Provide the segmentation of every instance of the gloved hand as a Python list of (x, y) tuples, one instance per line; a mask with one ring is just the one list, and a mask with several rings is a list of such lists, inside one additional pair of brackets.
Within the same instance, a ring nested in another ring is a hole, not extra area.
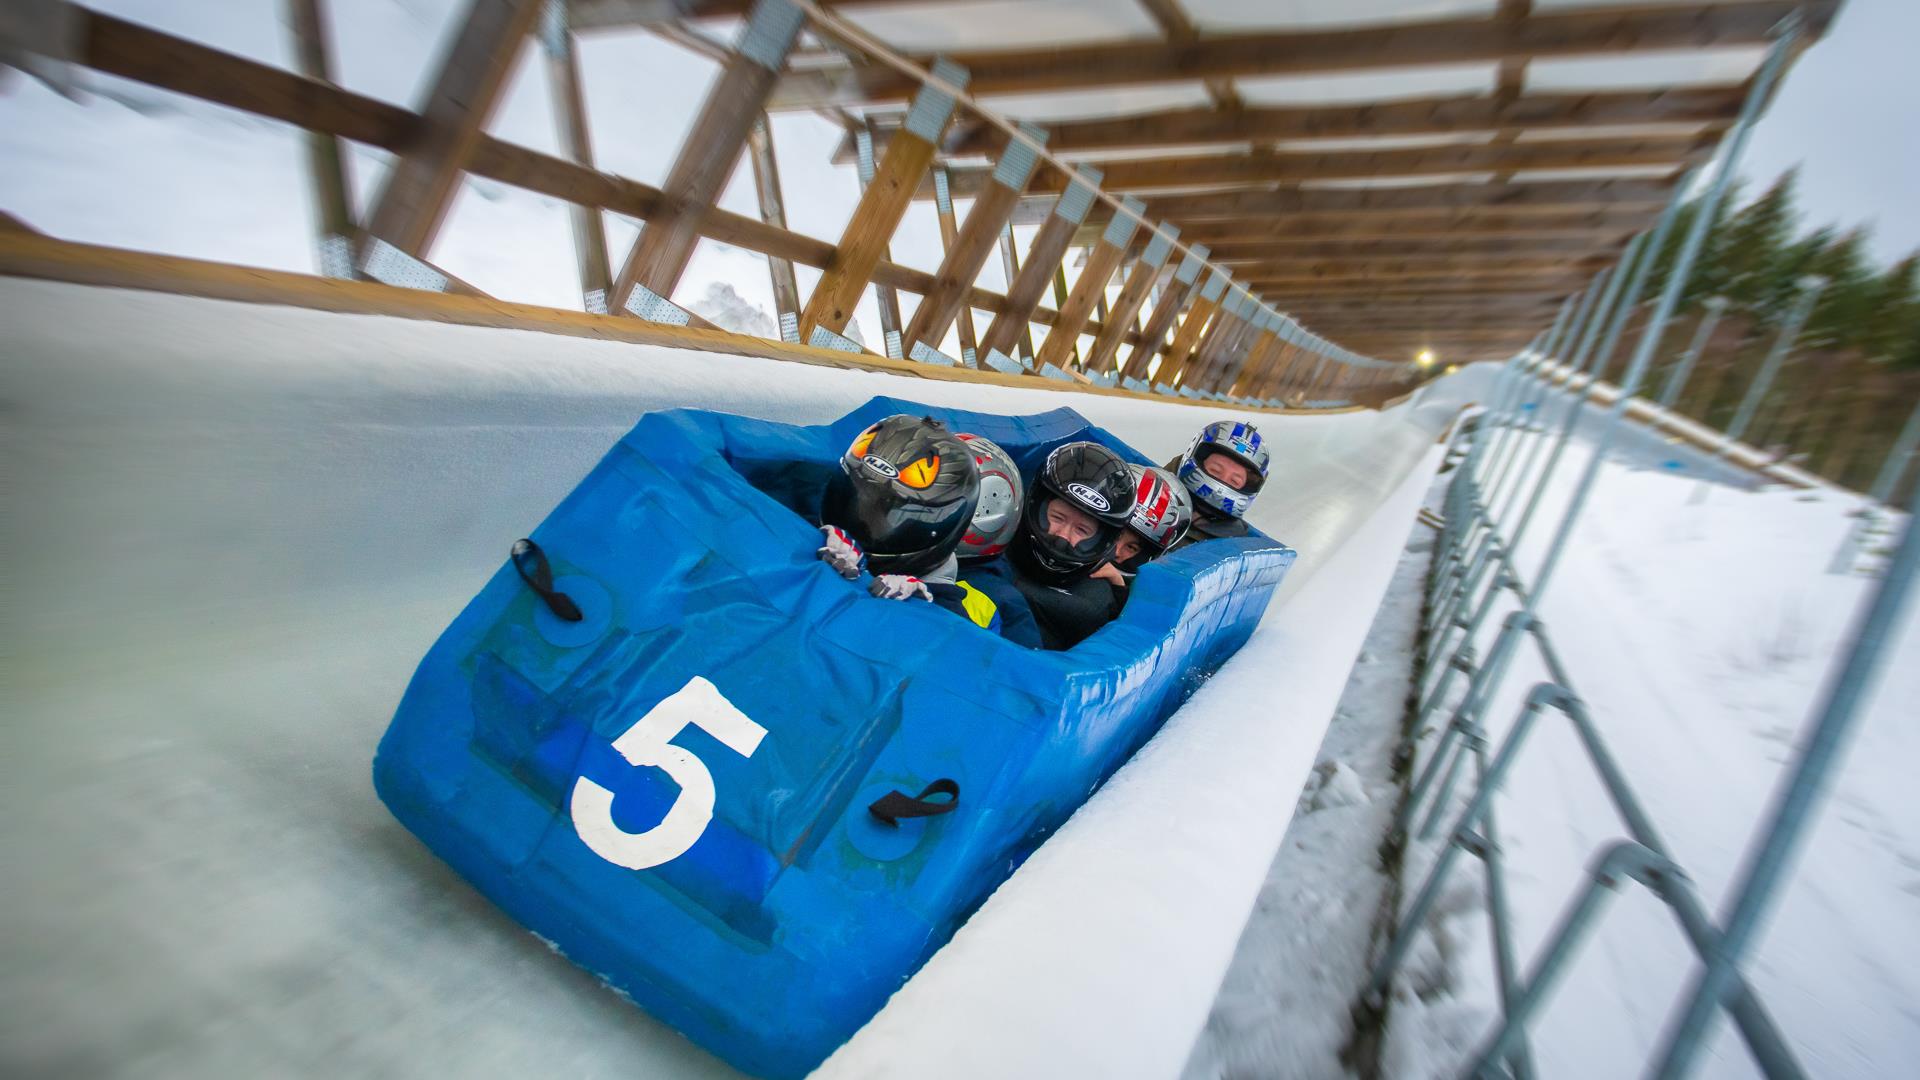
[(817, 552), (818, 557), (843, 577), (850, 580), (859, 577), (864, 561), (864, 554), (856, 542), (845, 531), (833, 526), (822, 526), (825, 543)]
[(882, 574), (875, 576), (870, 587), (870, 593), (876, 597), (895, 600), (904, 600), (918, 598), (929, 602), (933, 600), (932, 594), (925, 584), (917, 577), (905, 575)]

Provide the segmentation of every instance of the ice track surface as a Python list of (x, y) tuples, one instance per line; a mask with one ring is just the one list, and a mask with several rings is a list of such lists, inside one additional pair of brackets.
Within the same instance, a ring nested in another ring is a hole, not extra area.
[[(77, 1075), (731, 1075), (718, 1061), (640, 1013), (497, 913), (391, 819), (369, 786), (372, 750), (421, 654), (507, 553), (645, 411), (693, 405), (797, 423), (827, 422), (875, 393), (1017, 414), (1069, 405), (1158, 458), (1173, 456), (1205, 421), (1231, 413), (1106, 397), (933, 381), (525, 333), (11, 280), (0, 281), (5, 367), (8, 573), (0, 800), (8, 899), (0, 910), (0, 1073)], [(1264, 684), (1255, 647), (1289, 617), (1290, 603), (1394, 495), (1398, 550), (1439, 431), (1483, 380), (1468, 372), (1391, 412), (1262, 420), (1276, 466), (1253, 518), (1302, 554), (1254, 643), (1217, 678), (1249, 688), (1301, 730), (1303, 777), (1332, 701), (1288, 710), (1288, 687)], [(984, 916), (1068, 902), (1035, 886), (1024, 868), (990, 902)], [(1101, 836), (1097, 818), (1076, 821), (1049, 845), (1098, 854), (1129, 839)], [(1358, 630), (1330, 629), (1331, 659), (1357, 648), (1380, 592), (1355, 592)], [(1166, 1037), (1178, 1066), (1212, 996), (1210, 987)], [(881, 1017), (888, 1032), (914, 1029), (904, 994)], [(1223, 901), (1243, 915), (1273, 848), (1265, 846), (1245, 896)], [(1203, 962), (1224, 971), (1238, 922)], [(870, 1045), (842, 1073), (905, 1042)], [(1187, 709), (1175, 721), (1199, 729), (1215, 718)], [(961, 934), (974, 956), (994, 946)], [(1267, 800), (1290, 808), (1293, 788)]]

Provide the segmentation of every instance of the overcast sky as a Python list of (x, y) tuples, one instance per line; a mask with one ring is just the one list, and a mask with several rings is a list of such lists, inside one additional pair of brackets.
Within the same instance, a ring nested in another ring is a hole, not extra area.
[(1920, 248), (1920, 62), (1920, 0), (1848, 0), (1832, 33), (1798, 61), (1768, 115), (1756, 130), (1743, 167), (1750, 194), (1796, 163), (1801, 164), (1801, 204), (1809, 225), (1873, 223), (1872, 251), (1887, 262)]

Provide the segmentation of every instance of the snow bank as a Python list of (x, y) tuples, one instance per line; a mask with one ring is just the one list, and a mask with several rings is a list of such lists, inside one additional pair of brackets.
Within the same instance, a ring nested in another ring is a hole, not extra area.
[[(1393, 769), (1418, 634), (1422, 582), (1434, 548), (1431, 528), (1415, 526), (1318, 752), (1320, 758), (1272, 864), (1203, 1033), (1182, 1074), (1183, 1080), (1259, 1077), (1263, 1080), (1314, 1080), (1347, 1074), (1342, 1058), (1352, 1034), (1351, 1006), (1364, 984), (1389, 883), (1377, 853), (1393, 819), (1399, 788)], [(1429, 489), (1428, 506), (1440, 489)]]
[[(1825, 572), (1860, 500), (1831, 490), (1738, 492), (1715, 486), (1703, 504), (1693, 504), (1694, 482), (1608, 465), (1543, 607), (1553, 639), (1627, 775), (1711, 910), (1718, 910), (1753, 827), (1790, 755), (1869, 582)], [(1920, 939), (1907, 931), (1920, 915), (1920, 797), (1910, 775), (1920, 747), (1913, 702), (1920, 698), (1920, 612), (1910, 611), (1895, 653), (1749, 975), (1812, 1076), (1885, 1076), (1920, 1057)], [(1533, 1046), (1541, 1075), (1608, 1078), (1636, 1072), (1650, 1054), (1693, 962), (1666, 910), (1637, 890), (1625, 889), (1539, 1024)], [(1497, 808), (1510, 877), (1518, 956), (1533, 956), (1576, 887), (1595, 848), (1623, 833), (1570, 728), (1550, 715), (1535, 731)], [(1413, 961), (1392, 1012), (1394, 1075), (1449, 1075), (1488, 1024), (1496, 998), (1477, 865), (1465, 859), (1427, 957)], [(1526, 691), (1546, 674), (1527, 646), (1489, 713), (1492, 736), (1504, 736)], [(1566, 464), (1520, 557), (1523, 573), (1532, 575), (1578, 469)], [(1754, 1067), (1724, 1021), (1702, 1076), (1745, 1076)], [(1416, 849), (1409, 865), (1419, 872), (1432, 849)]]

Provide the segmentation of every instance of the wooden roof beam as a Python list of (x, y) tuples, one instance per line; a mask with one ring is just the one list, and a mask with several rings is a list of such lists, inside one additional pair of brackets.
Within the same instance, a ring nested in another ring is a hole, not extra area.
[[(1677, 173), (1659, 179), (1545, 180), (1506, 183), (1450, 182), (1384, 188), (1274, 187), (1148, 197), (1148, 214), (1157, 220), (1172, 220), (1192, 229), (1207, 221), (1239, 222), (1251, 218), (1284, 216), (1292, 220), (1351, 219), (1375, 214), (1451, 211), (1500, 211), (1510, 215), (1555, 214), (1643, 209), (1656, 212), (1665, 206), (1678, 179)], [(1046, 198), (1037, 195), (1023, 204), (1014, 224), (1036, 224)], [(1096, 208), (1095, 219), (1104, 223), (1105, 208)]]
[[(929, 178), (938, 138), (953, 114), (954, 97), (929, 85), (916, 96), (914, 109), (905, 135), (890, 142), (846, 227), (832, 262), (811, 293), (800, 319), (800, 341), (811, 344), (813, 332), (820, 327), (837, 334), (843, 331), (879, 263), (884, 259), (890, 239), (908, 209), (913, 191)], [(951, 85), (965, 86), (967, 73), (943, 62), (937, 67), (941, 80)]]
[(803, 20), (797, 9), (778, 3), (760, 4), (740, 36), (740, 45), (730, 56), (709, 92), (663, 184), (663, 210), (646, 222), (618, 272), (608, 304), (611, 312), (626, 314), (629, 297), (640, 287), (669, 300), (701, 237), (703, 221), (729, 179), (762, 112), (762, 108), (801, 29)]
[[(1138, 191), (1335, 180), (1352, 180), (1517, 171), (1662, 167), (1678, 170), (1708, 158), (1716, 141), (1707, 135), (1640, 139), (1566, 140), (1499, 145), (1455, 145), (1394, 150), (1193, 155), (1167, 158), (1090, 160), (1082, 163), (1101, 170), (1107, 178), (1103, 186), (1109, 191)], [(990, 169), (973, 166), (949, 170), (954, 198), (972, 197), (986, 182)], [(1059, 192), (1066, 181), (1059, 169), (1047, 165), (1035, 177), (1028, 189), (1034, 193)], [(931, 184), (916, 193), (916, 198), (933, 198)]]
[[(1059, 319), (1035, 353), (1035, 365), (1042, 368), (1049, 363), (1064, 368), (1076, 347), (1078, 338), (1099, 300), (1103, 299), (1110, 279), (1121, 263), (1138, 224), (1137, 219), (1117, 213), (1100, 240), (1093, 246), (1068, 298), (1059, 308)], [(1139, 203), (1129, 197), (1128, 204), (1137, 210)]]
[(1581, 240), (1591, 243), (1639, 231), (1652, 224), (1658, 212), (1650, 209), (1623, 211), (1573, 211), (1562, 214), (1509, 214), (1502, 212), (1452, 211), (1375, 214), (1343, 218), (1278, 216), (1234, 221), (1201, 221), (1186, 226), (1186, 235), (1216, 243), (1317, 244), (1334, 240), (1357, 243), (1392, 240), (1421, 241)]
[(1237, 278), (1251, 280), (1264, 278), (1327, 275), (1370, 274), (1379, 276), (1430, 275), (1439, 272), (1458, 272), (1464, 275), (1485, 275), (1503, 272), (1570, 271), (1588, 268), (1590, 272), (1612, 261), (1612, 255), (1596, 252), (1580, 256), (1504, 256), (1496, 254), (1483, 257), (1460, 255), (1353, 257), (1338, 256), (1319, 259), (1292, 259), (1236, 260), (1235, 274)]
[(484, 135), (484, 127), (505, 88), (516, 55), (543, 6), (538, 0), (471, 0), (457, 24), (459, 28), (420, 111), (415, 135), (390, 168), (363, 221), (370, 246), (360, 254), (363, 264), (380, 241), (412, 256), (425, 257), (448, 212), (469, 156)]
[[(1841, 0), (1731, 0), (1727, 2), (1644, 7), (1583, 9), (1533, 15), (1517, 22), (1496, 17), (1455, 18), (1338, 29), (1201, 36), (1186, 43), (1128, 41), (956, 54), (951, 58), (972, 71), (974, 92), (982, 94), (1038, 93), (1189, 81), (1224, 76), (1292, 76), (1526, 59), (1621, 55), (1625, 53), (1764, 45), (1776, 24), (1798, 9), (1807, 16), (1809, 40), (1822, 36)], [(878, 64), (788, 74), (774, 96), (776, 108), (806, 108), (906, 100), (917, 88), (915, 81)]]
[(1167, 263), (1173, 251), (1172, 245), (1179, 237), (1178, 227), (1162, 225), (1153, 230), (1109, 311), (1105, 327), (1096, 337), (1085, 358), (1085, 368), (1095, 372), (1104, 372), (1112, 368), (1122, 336), (1134, 321), (1155, 283), (1167, 275), (1167, 289), (1174, 286)]
[[(566, 0), (571, 26), (583, 31), (649, 28), (660, 24), (688, 20), (744, 17), (752, 8), (754, 0)], [(927, 0), (823, 0), (823, 6), (834, 9), (868, 6), (901, 6)], [(934, 0), (945, 4), (954, 0)]]
[(1054, 214), (1043, 224), (1031, 243), (1017, 275), (1008, 286), (1006, 307), (996, 315), (978, 345), (982, 354), (995, 350), (1011, 356), (1015, 344), (1032, 320), (1032, 314), (1068, 250), (1068, 245), (1095, 199), (1095, 191), (1101, 182), (1098, 171), (1089, 170), (1084, 173), (1084, 182), (1075, 184), (1058, 199)]
[[(421, 117), (395, 105), (76, 5), (71, 7), (79, 48), (75, 60), (89, 68), (311, 130), (322, 131), (399, 153), (421, 128)], [(471, 173), (566, 202), (599, 208), (645, 221), (660, 212), (666, 196), (659, 188), (482, 135), (466, 167)], [(823, 270), (833, 262), (833, 244), (714, 207), (704, 216), (702, 231), (710, 239)], [(922, 295), (934, 287), (934, 275), (882, 260), (873, 271), (873, 280)], [(966, 292), (967, 305), (996, 313), (1007, 308), (1007, 297), (975, 286)], [(1031, 311), (1031, 321), (1052, 325), (1057, 313), (1040, 306)]]
[(1456, 239), (1435, 239), (1295, 240), (1280, 238), (1258, 238), (1247, 240), (1215, 240), (1214, 260), (1229, 265), (1288, 259), (1312, 259), (1430, 257), (1509, 257), (1532, 254), (1586, 255), (1612, 251), (1618, 246), (1593, 236), (1570, 239), (1525, 239), (1502, 237), (1471, 237)]
[(1568, 284), (1559, 281), (1549, 282), (1534, 288), (1503, 282), (1480, 282), (1468, 280), (1450, 286), (1422, 283), (1399, 285), (1383, 282), (1338, 282), (1314, 285), (1294, 283), (1265, 290), (1265, 299), (1279, 310), (1290, 312), (1315, 303), (1335, 302), (1373, 305), (1380, 308), (1399, 303), (1437, 305), (1447, 302), (1468, 302), (1480, 300), (1532, 297), (1557, 303), (1585, 283), (1578, 281)]
[(1476, 296), (1405, 297), (1386, 299), (1361, 299), (1334, 297), (1288, 298), (1285, 308), (1289, 313), (1303, 319), (1315, 314), (1373, 314), (1399, 312), (1415, 315), (1431, 315), (1469, 312), (1534, 314), (1542, 311), (1553, 312), (1560, 302), (1549, 294), (1529, 294), (1511, 299), (1499, 293)]
[(1543, 328), (1551, 321), (1551, 317), (1524, 320), (1516, 319), (1501, 320), (1466, 318), (1370, 322), (1364, 319), (1337, 320), (1333, 319), (1301, 320), (1318, 332), (1337, 340), (1344, 340), (1353, 335), (1472, 333), (1484, 332), (1489, 334), (1530, 333)]
[[(1136, 0), (1139, 4), (1160, 27), (1164, 38), (1171, 43), (1179, 45), (1189, 44), (1199, 39), (1200, 32), (1177, 0)], [(1210, 97), (1219, 108), (1230, 110), (1242, 107), (1243, 102), (1231, 79), (1223, 77), (1215, 77), (1204, 80)]]
[[(994, 249), (1037, 163), (1037, 156), (1024, 144), (1019, 144), (1001, 156), (996, 165), (993, 182), (972, 205), (965, 220), (948, 242), (931, 291), (927, 292), (904, 333), (903, 348), (910, 357), (916, 342), (938, 349), (956, 318), (970, 320), (965, 301), (967, 294)], [(943, 192), (937, 202), (943, 223), (953, 215), (952, 202)], [(962, 334), (962, 347), (977, 347), (970, 331)], [(944, 179), (936, 173), (936, 184), (944, 186)]]
[(1124, 376), (1137, 379), (1145, 379), (1153, 356), (1157, 353), (1189, 297), (1199, 288), (1199, 276), (1209, 251), (1205, 244), (1190, 244), (1149, 315), (1138, 340), (1130, 352), (1122, 371)]
[[(1050, 123), (1054, 150), (1071, 153), (1333, 138), (1419, 136), (1507, 130), (1576, 130), (1590, 127), (1667, 124), (1696, 125), (1715, 131), (1731, 126), (1745, 97), (1745, 84), (1585, 93), (1535, 93), (1507, 100), (1486, 94), (1352, 105), (1181, 109), (1097, 119)], [(1002, 130), (973, 117), (956, 124), (942, 149), (951, 156), (992, 155), (1007, 141)], [(844, 143), (835, 151), (835, 161), (851, 160), (852, 144)]]

